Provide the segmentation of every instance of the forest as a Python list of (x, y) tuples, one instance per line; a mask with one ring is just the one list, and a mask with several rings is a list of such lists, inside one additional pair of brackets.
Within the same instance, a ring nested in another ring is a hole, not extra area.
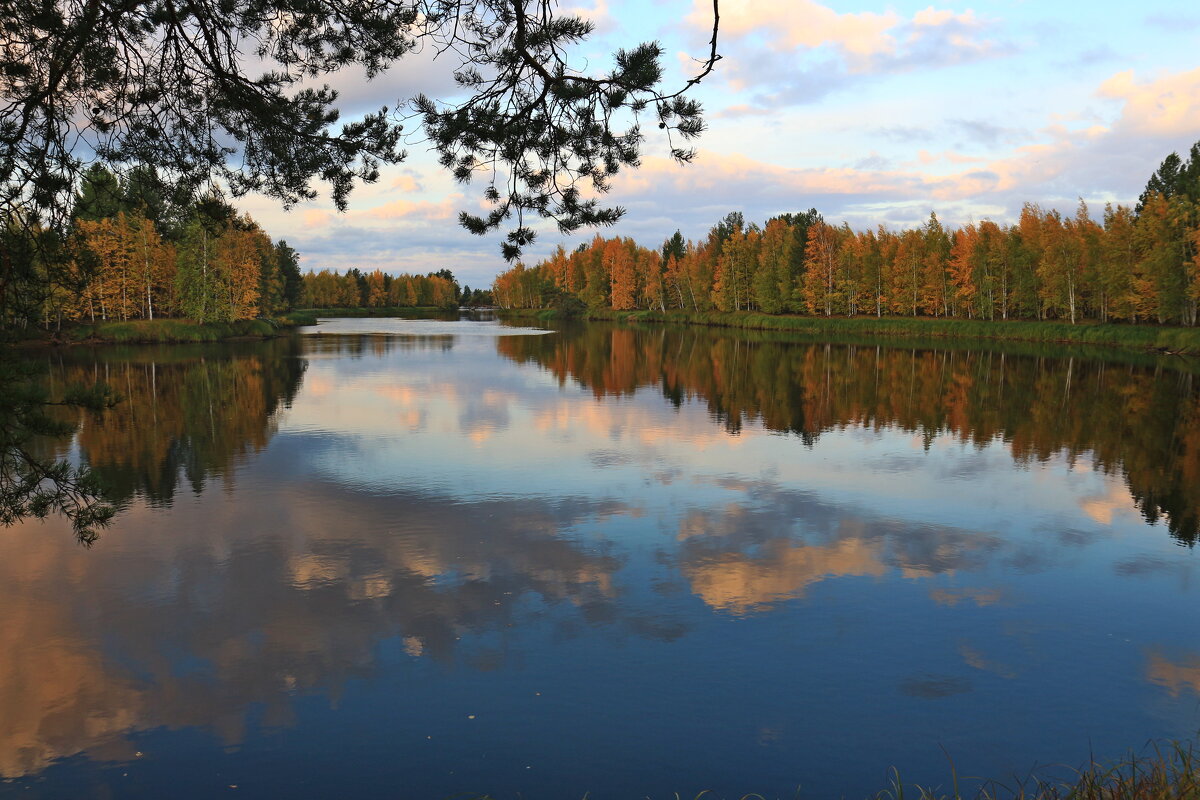
[(345, 272), (325, 270), (303, 274), (301, 298), (303, 307), (316, 309), (381, 308), (414, 307), (453, 309), (461, 305), (490, 305), (491, 299), (489, 293), (464, 287), (460, 290), (456, 279), (450, 270), (445, 268), (426, 275), (390, 274), (377, 269), (368, 273), (353, 268)]
[(57, 328), (68, 321), (122, 321), (184, 316), (199, 323), (224, 322), (278, 314), (296, 305), (301, 287), (298, 254), (285, 241), (274, 241), (248, 214), (240, 214), (217, 193), (182, 199), (149, 168), (135, 167), (121, 176), (97, 164), (87, 171), (74, 198), (69, 226), (61, 233), (32, 221), (9, 218), (1, 232), (7, 279), (0, 289), (0, 328), (25, 328), (35, 325)]
[(1172, 153), (1152, 175), (1136, 207), (1107, 204), (1098, 220), (1081, 198), (1073, 216), (1027, 202), (1013, 225), (984, 220), (949, 228), (933, 212), (920, 227), (892, 231), (884, 226), (864, 230), (828, 223), (816, 209), (773, 217), (763, 225), (747, 224), (739, 211), (726, 215), (699, 241), (685, 241), (678, 230), (658, 248), (647, 248), (628, 238), (596, 238), (568, 254), (561, 246), (548, 259), (528, 268), (520, 262), (494, 280), (495, 301), (503, 308), (558, 308), (567, 312), (606, 309), (621, 310), (754, 311), (771, 314), (904, 316), (999, 320), (1122, 321), (1196, 326), (1200, 287), (1200, 143), (1196, 143), (1185, 160)]

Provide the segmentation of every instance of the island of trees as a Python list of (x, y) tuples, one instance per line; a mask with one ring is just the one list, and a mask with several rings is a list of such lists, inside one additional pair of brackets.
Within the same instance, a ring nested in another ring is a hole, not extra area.
[(1200, 286), (1200, 145), (1195, 144), (1186, 160), (1172, 153), (1153, 175), (1136, 207), (1107, 205), (1098, 221), (1081, 199), (1073, 217), (1027, 202), (1014, 225), (985, 220), (948, 229), (933, 213), (923, 226), (901, 230), (853, 230), (848, 224), (832, 225), (816, 210), (773, 217), (762, 226), (746, 223), (740, 211), (728, 214), (700, 241), (685, 241), (678, 231), (659, 248), (647, 248), (628, 238), (596, 238), (569, 254), (560, 246), (549, 259), (527, 268), (522, 262), (497, 277), (493, 292), (500, 307), (617, 310), (753, 311), (771, 314), (914, 316), (992, 320), (1128, 321), (1196, 326)]

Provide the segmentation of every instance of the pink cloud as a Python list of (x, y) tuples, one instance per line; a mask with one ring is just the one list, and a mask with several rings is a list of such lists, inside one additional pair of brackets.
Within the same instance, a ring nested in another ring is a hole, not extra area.
[(334, 218), (334, 215), (328, 211), (317, 209), (308, 209), (302, 212), (303, 223), (305, 228), (312, 229), (324, 227), (330, 224)]
[(448, 220), (457, 216), (459, 207), (463, 200), (462, 195), (452, 195), (437, 202), (417, 201), (400, 198), (363, 212), (363, 216), (383, 220), (419, 219), (424, 220)]
[(1137, 81), (1132, 70), (1121, 72), (1108, 79), (1099, 89), (1100, 96), (1124, 101), (1124, 109), (1118, 126), (1129, 133), (1156, 136), (1194, 135), (1200, 128), (1200, 67), (1186, 72), (1162, 75), (1156, 79), (1144, 82)]
[[(768, 14), (750, 0), (735, 0), (721, 4), (721, 34), (727, 40), (740, 38), (757, 33), (765, 33), (769, 46), (777, 50), (789, 50), (801, 47), (813, 48), (829, 43), (855, 56), (864, 57), (895, 50), (895, 41), (888, 32), (899, 24), (900, 18), (893, 12), (879, 14), (871, 12), (853, 13), (839, 13), (812, 0), (797, 0), (774, 9)], [(711, 27), (711, 6), (706, 0), (695, 0), (694, 9), (688, 20), (698, 27)]]
[(413, 193), (419, 192), (423, 190), (422, 184), (414, 177), (408, 174), (401, 174), (390, 182), (390, 188), (404, 192)]

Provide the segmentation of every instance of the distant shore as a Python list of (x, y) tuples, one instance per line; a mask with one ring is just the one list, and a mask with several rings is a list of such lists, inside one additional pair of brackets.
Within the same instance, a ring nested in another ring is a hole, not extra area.
[[(912, 339), (940, 338), (1037, 342), (1107, 346), (1182, 355), (1200, 355), (1200, 328), (1191, 328), (1144, 325), (1021, 321), (993, 321), (956, 319), (788, 316), (748, 312), (624, 311), (605, 310), (583, 314), (583, 320), (680, 324), (814, 334), (857, 335)], [(567, 318), (556, 309), (497, 309), (500, 318), (531, 319), (548, 322)]]
[(311, 322), (306, 321), (299, 324), (315, 324), (317, 318), (321, 317), (338, 318), (370, 318), (427, 316), (431, 314), (457, 314), (458, 310), (457, 306), (452, 308), (445, 308), (433, 306), (401, 306), (399, 307), (368, 307), (312, 309), (303, 309), (289, 312), (288, 318), (302, 318)]

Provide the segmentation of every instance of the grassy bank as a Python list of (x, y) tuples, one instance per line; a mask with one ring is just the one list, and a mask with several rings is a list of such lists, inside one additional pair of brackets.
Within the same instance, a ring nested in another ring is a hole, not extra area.
[[(1146, 325), (1015, 321), (994, 321), (910, 318), (835, 318), (800, 316), (782, 316), (745, 312), (621, 311), (590, 312), (587, 319), (631, 322), (687, 324), (759, 330), (785, 331), (813, 335), (851, 335), (913, 339), (943, 338), (1043, 342), (1110, 346), (1184, 354), (1200, 354), (1200, 328), (1163, 327)], [(545, 323), (560, 318), (559, 312), (552, 309), (537, 310), (504, 310), (498, 313), (504, 317), (536, 319)]]
[(47, 341), (56, 343), (141, 344), (195, 343), (254, 338), (261, 339), (281, 335), (297, 323), (285, 318), (240, 320), (227, 323), (200, 323), (184, 319), (133, 320), (124, 322), (79, 323), (65, 328)]
[(370, 317), (425, 316), (442, 309), (402, 307), (397, 308), (345, 309), (310, 309), (296, 310), (271, 319), (240, 320), (228, 323), (200, 323), (183, 319), (134, 320), (122, 322), (77, 323), (65, 327), (58, 334), (48, 337), (40, 335), (35, 341), (48, 341), (62, 343), (105, 343), (128, 344), (175, 343), (196, 343), (253, 338), (268, 338), (282, 334), (292, 327), (316, 325), (320, 317)]

